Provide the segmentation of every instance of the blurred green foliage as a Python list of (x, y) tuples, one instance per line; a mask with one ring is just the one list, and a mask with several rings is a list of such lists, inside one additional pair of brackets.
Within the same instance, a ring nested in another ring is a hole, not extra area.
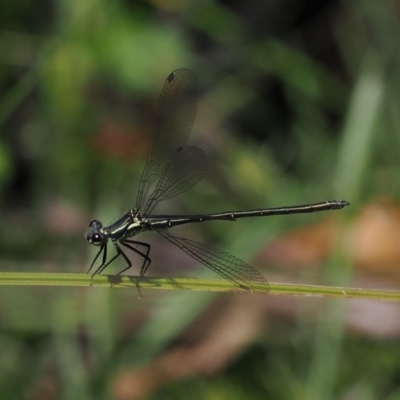
[[(201, 89), (198, 115), (190, 142), (205, 148), (212, 162), (206, 179), (194, 189), (164, 207), (163, 212), (189, 213), (288, 205), (338, 197), (352, 202), (352, 208), (334, 217), (356, 216), (362, 204), (378, 196), (399, 197), (400, 110), (399, 2), (365, 0), (316, 2), (311, 0), (271, 2), (201, 1), (184, 0), (140, 2), (92, 0), (76, 1), (3, 1), (0, 7), (0, 181), (2, 228), (0, 232), (0, 270), (75, 272), (86, 271), (92, 258), (82, 235), (90, 219), (97, 218), (109, 222), (134, 205), (136, 187), (146, 155), (156, 101), (165, 78), (175, 68), (188, 67), (198, 73)], [(0, 391), (2, 398), (123, 399), (115, 382), (122, 370), (144, 367), (165, 350), (181, 343), (182, 332), (216, 300), (211, 294), (146, 292), (140, 302), (131, 291), (55, 289), (0, 288)], [(308, 299), (291, 299), (294, 312), (289, 317), (264, 310), (258, 342), (227, 358), (227, 363), (210, 378), (202, 373), (155, 388), (148, 398), (275, 399), (394, 399), (399, 397), (398, 376), (400, 370), (397, 339), (390, 340), (372, 334), (350, 334), (345, 318), (347, 302), (317, 300), (321, 312), (307, 312)], [(249, 262), (272, 240), (290, 229), (315, 222), (321, 215), (263, 219), (225, 224), (196, 225), (197, 234)], [(162, 242), (156, 242), (151, 272), (160, 275), (190, 274), (182, 258)], [(325, 281), (350, 282), (353, 264), (338, 251), (322, 268)], [(268, 279), (273, 266), (258, 265)], [(273, 304), (285, 300), (264, 298), (263, 302)], [(307, 276), (311, 282), (318, 280), (319, 272)], [(188, 342), (197, 342), (195, 334)]]

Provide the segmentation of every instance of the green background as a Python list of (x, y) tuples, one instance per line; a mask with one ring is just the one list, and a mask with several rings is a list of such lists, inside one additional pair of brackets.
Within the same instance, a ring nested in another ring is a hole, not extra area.
[[(253, 264), (269, 280), (363, 286), (352, 278), (360, 274), (369, 288), (396, 287), (396, 264), (390, 275), (381, 277), (379, 264), (371, 274), (359, 273), (351, 255), (350, 227), (367, 203), (379, 197), (395, 199), (400, 195), (399, 157), (400, 151), (400, 5), (398, 1), (248, 1), (119, 1), (85, 0), (5, 1), (0, 4), (0, 271), (29, 272), (86, 272), (94, 253), (83, 237), (86, 227), (94, 217), (109, 223), (134, 206), (136, 189), (146, 157), (158, 97), (166, 76), (175, 69), (185, 67), (195, 70), (201, 84), (198, 115), (188, 144), (202, 146), (210, 157), (210, 167), (205, 179), (190, 191), (160, 207), (160, 212), (184, 214), (283, 206), (337, 198), (350, 201), (351, 207), (331, 214), (340, 227), (342, 241), (312, 269), (286, 269), (259, 256), (268, 244), (291, 230), (319, 222), (327, 215), (286, 216), (194, 225), (176, 232), (221, 248)], [(400, 399), (399, 306), (381, 302), (256, 295), (210, 295), (206, 293), (145, 291), (139, 301), (137, 291), (110, 289), (0, 287), (0, 391), (2, 399), (122, 399), (228, 399)], [(153, 244), (150, 276), (214, 276), (172, 246), (151, 234), (138, 238)]]

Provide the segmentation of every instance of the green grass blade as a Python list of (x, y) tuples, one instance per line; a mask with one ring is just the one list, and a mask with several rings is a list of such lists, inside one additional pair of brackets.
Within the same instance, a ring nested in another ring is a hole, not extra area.
[[(0, 286), (14, 285), (21, 286), (69, 286), (74, 287), (83, 286), (123, 288), (135, 288), (136, 284), (137, 276), (121, 276), (97, 275), (92, 279), (90, 275), (86, 274), (60, 273), (34, 273), (0, 272)], [(356, 298), (380, 300), (395, 301), (400, 301), (400, 292), (396, 291), (365, 289), (358, 288), (336, 287), (296, 284), (270, 283), (270, 290), (269, 294), (278, 295), (293, 295), (327, 297), (346, 298)], [(141, 289), (188, 290), (218, 292), (227, 292), (248, 293), (248, 290), (242, 289), (227, 281), (215, 279), (172, 278), (144, 277), (140, 282)], [(262, 284), (255, 284), (253, 285), (261, 290), (265, 289)]]

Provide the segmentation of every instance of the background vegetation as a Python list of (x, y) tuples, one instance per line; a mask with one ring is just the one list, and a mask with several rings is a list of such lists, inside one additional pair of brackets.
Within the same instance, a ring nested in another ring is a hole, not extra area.
[[(82, 236), (91, 218), (110, 222), (134, 205), (137, 183), (145, 160), (157, 98), (167, 75), (176, 68), (189, 67), (199, 76), (201, 91), (198, 114), (190, 142), (207, 150), (212, 164), (205, 180), (194, 189), (158, 209), (164, 213), (195, 213), (308, 203), (335, 197), (352, 202), (348, 209), (323, 215), (280, 217), (187, 227), (182, 233), (209, 242), (255, 265), (271, 281), (335, 284), (363, 287), (398, 289), (400, 256), (399, 169), (400, 139), (400, 2), (392, 1), (353, 0), (349, 1), (189, 1), (26, 0), (0, 3), (0, 188), (1, 196), (0, 271), (85, 272), (94, 255)], [(399, 307), (393, 303), (254, 295), (212, 295), (205, 293), (144, 291), (141, 301), (134, 290), (4, 287), (0, 289), (0, 391), (2, 399), (165, 399), (267, 399), (400, 399)], [(160, 239), (143, 235), (153, 246), (150, 276), (215, 276)]]

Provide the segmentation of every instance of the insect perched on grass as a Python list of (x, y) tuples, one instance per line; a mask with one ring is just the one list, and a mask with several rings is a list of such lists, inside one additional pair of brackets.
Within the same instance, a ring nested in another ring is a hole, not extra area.
[[(136, 206), (111, 225), (105, 226), (98, 220), (91, 221), (85, 237), (88, 242), (100, 248), (88, 272), (92, 270), (97, 260), (101, 262), (93, 271), (93, 276), (101, 273), (116, 259), (121, 256), (126, 260), (126, 267), (119, 272), (120, 275), (131, 267), (132, 263), (125, 252), (127, 248), (143, 258), (139, 277), (144, 276), (151, 262), (149, 244), (131, 239), (144, 231), (154, 231), (215, 272), (242, 288), (254, 291), (269, 292), (268, 282), (257, 270), (240, 259), (226, 252), (195, 241), (172, 234), (169, 229), (183, 224), (215, 220), (234, 221), (239, 218), (301, 213), (340, 209), (350, 204), (346, 201), (338, 200), (329, 200), (312, 204), (244, 211), (231, 211), (208, 214), (186, 215), (151, 215), (154, 208), (161, 202), (181, 194), (196, 185), (205, 175), (208, 165), (208, 158), (201, 148), (186, 145), (197, 112), (197, 77), (190, 69), (178, 69), (170, 74), (165, 83), (158, 103), (156, 124), (152, 134), (146, 164), (139, 185)], [(115, 246), (116, 254), (108, 260), (108, 245)]]

